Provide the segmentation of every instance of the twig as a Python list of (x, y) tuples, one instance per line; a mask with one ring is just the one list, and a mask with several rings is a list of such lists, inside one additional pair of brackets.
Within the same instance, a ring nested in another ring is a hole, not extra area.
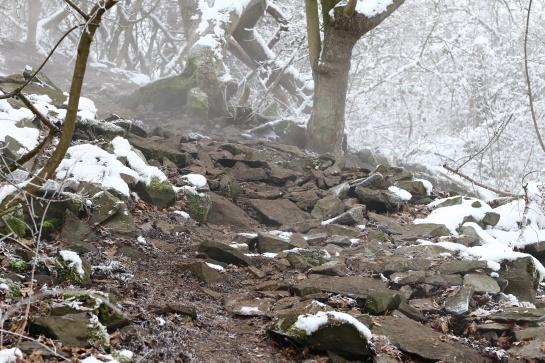
[(470, 161), (480, 154), (484, 152), (492, 143), (498, 136), (502, 134), (506, 127), (509, 123), (513, 117), (513, 114), (511, 114), (506, 122), (497, 129), (499, 130), (495, 130), (493, 135), (492, 137), (486, 145), (480, 150), (473, 155), (468, 158), (468, 160), (467, 160), (458, 167), (458, 171), (460, 169)]
[(538, 138), (539, 143), (543, 151), (545, 152), (545, 145), (542, 139), (537, 122), (533, 101), (533, 97), (529, 72), (528, 63), (528, 46), (527, 48), (528, 40), (529, 28), (530, 18), (531, 12), (532, 0), (530, 0), (528, 6), (526, 26), (525, 30), (524, 49), (524, 60), (525, 68), (526, 80), (528, 91), (529, 104), (532, 118), (536, 134)]
[(498, 194), (498, 195), (517, 198), (520, 196), (517, 194), (510, 193), (496, 189), (492, 187), (485, 185), (477, 181), (457, 170), (450, 167), (446, 164), (442, 166), (449, 171), (456, 174), (465, 179), (476, 185), (488, 190), (492, 191)]

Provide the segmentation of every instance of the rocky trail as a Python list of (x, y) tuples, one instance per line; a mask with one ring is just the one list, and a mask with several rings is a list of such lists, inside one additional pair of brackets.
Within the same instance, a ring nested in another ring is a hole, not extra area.
[[(476, 227), (465, 225), (457, 237), (444, 224), (412, 223), (431, 214), (430, 202), (442, 200), (434, 209), (449, 208), (468, 203), (476, 209), (484, 208), (485, 202), (464, 195), (463, 187), (415, 167), (396, 167), (367, 149), (338, 159), (328, 155), (308, 155), (296, 145), (300, 127), (287, 122), (272, 126), (279, 139), (267, 142), (260, 133), (246, 134), (248, 127), (223, 118), (199, 124), (170, 115), (118, 108), (111, 101), (109, 110), (118, 114), (96, 124), (79, 124), (75, 144), (95, 144), (114, 153), (119, 135), (130, 141), (132, 151), (163, 172), (170, 182), (153, 188), (124, 175), (131, 192), (129, 197), (108, 186), (79, 181), (54, 186), (62, 191), (48, 208), (46, 221), (55, 221), (54, 227), (45, 229), (39, 243), (28, 235), (1, 240), (0, 287), (3, 329), (2, 348), (19, 348), (26, 362), (70, 361), (201, 362), (545, 362), (545, 312), (538, 272), (530, 255), (493, 264), (479, 258), (468, 259), (436, 242), (451, 242), (465, 248), (486, 244), (478, 230), (498, 223), (499, 215), (490, 210), (479, 219), (466, 216)], [(539, 260), (543, 257), (540, 243), (529, 246), (526, 251)], [(7, 159), (17, 150), (7, 145), (3, 150)], [(406, 198), (392, 186), (411, 193)], [(117, 157), (129, 166), (130, 158)]]

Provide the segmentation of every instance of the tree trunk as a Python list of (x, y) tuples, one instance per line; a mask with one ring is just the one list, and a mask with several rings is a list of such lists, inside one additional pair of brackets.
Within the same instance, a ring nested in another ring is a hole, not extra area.
[(27, 33), (26, 44), (34, 49), (35, 43), (36, 45), (37, 26), (39, 19), (41, 4), (41, 0), (29, 0), (28, 3), (29, 9), (29, 13), (27, 29)]
[(405, 0), (394, 0), (392, 4), (382, 13), (369, 17), (356, 12), (350, 17), (344, 17), (344, 7), (338, 7), (334, 9), (334, 17), (331, 21), (325, 36), (320, 60), (313, 68), (315, 87), (312, 113), (307, 127), (306, 142), (306, 149), (318, 153), (331, 153), (336, 156), (343, 156), (343, 145), (345, 121), (345, 108), (349, 74), (353, 47), (362, 36), (382, 22), (402, 4)]

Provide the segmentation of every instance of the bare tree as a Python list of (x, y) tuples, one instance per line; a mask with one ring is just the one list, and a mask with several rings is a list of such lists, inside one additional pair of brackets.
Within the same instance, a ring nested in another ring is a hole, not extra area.
[[(346, 6), (334, 7), (338, 0), (330, 1), (326, 0), (322, 1), (322, 6), (324, 37), (323, 48), (320, 40), (319, 17), (317, 0), (306, 0), (307, 27), (310, 57), (315, 85), (313, 104), (313, 110), (307, 127), (306, 142), (307, 149), (319, 153), (329, 152), (335, 155), (342, 155), (345, 124), (345, 108), (349, 74), (353, 47), (360, 38), (390, 16), (405, 0), (393, 0), (387, 8), (370, 16), (360, 13), (356, 11), (357, 0), (350, 0)], [(330, 18), (329, 13), (333, 9), (334, 17)]]

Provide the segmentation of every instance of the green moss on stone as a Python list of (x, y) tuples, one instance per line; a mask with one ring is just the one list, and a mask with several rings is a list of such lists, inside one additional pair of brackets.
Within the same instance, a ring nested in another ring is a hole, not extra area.
[(211, 204), (211, 200), (209, 195), (203, 193), (189, 192), (187, 193), (188, 211), (189, 215), (196, 221), (200, 223), (205, 223), (207, 220), (208, 214)]
[(23, 296), (22, 295), (18, 286), (11, 279), (5, 278), (0, 278), (0, 291), (4, 292), (5, 291), (9, 297), (14, 298), (19, 297)]
[(526, 270), (529, 276), (531, 277), (532, 281), (532, 285), (535, 290), (539, 287), (540, 279), (540, 275), (535, 266), (532, 260), (529, 260), (529, 261), (526, 267)]
[(47, 220), (42, 223), (42, 233), (49, 233), (61, 227), (62, 225), (62, 219), (60, 218), (52, 218), (48, 220)]
[(78, 266), (75, 264), (64, 260), (61, 255), (57, 255), (55, 261), (55, 266), (59, 274), (63, 279), (71, 282), (80, 284), (85, 282), (85, 274), (81, 274), (78, 270)]
[(31, 269), (31, 265), (26, 261), (22, 259), (15, 258), (10, 261), (10, 262), (8, 267), (14, 272), (19, 273), (23, 273), (27, 272)]
[(108, 353), (112, 351), (112, 345), (111, 347), (110, 337), (104, 325), (99, 322), (98, 317), (94, 316), (91, 320), (90, 324), (88, 326), (89, 329), (88, 340), (87, 340), (90, 345), (97, 347), (101, 347)]
[(152, 177), (152, 178), (148, 187), (149, 190), (156, 193), (167, 193), (172, 191), (173, 190), (172, 186), (168, 180), (164, 180), (162, 181), (157, 177)]
[(24, 220), (24, 216), (19, 210), (19, 206), (14, 206), (2, 214), (0, 221), (0, 234), (7, 235), (13, 232), (19, 237), (24, 237), (28, 231), (28, 227)]

